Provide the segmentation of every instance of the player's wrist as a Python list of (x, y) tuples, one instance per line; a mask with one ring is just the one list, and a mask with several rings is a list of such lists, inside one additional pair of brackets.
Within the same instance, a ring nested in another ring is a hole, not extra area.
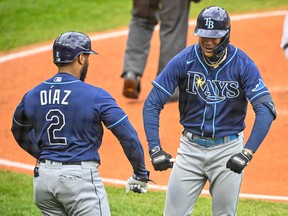
[(243, 148), (243, 150), (249, 152), (252, 156), (254, 153), (254, 151), (250, 149), (246, 148)]
[(136, 172), (134, 172), (132, 176), (134, 179), (146, 179), (144, 178), (149, 179), (150, 173), (150, 171), (146, 170), (146, 172), (140, 172), (142, 173)]
[(253, 152), (252, 154), (253, 151), (249, 149), (245, 149), (245, 147), (241, 152), (248, 160), (247, 164), (251, 161), (253, 157)]
[(155, 146), (155, 147), (149, 149), (149, 152), (150, 156), (154, 155), (159, 152), (161, 151), (159, 150), (163, 149), (159, 146)]

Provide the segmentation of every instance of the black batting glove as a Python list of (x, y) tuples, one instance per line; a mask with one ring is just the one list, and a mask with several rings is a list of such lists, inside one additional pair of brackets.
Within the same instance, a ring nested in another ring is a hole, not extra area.
[(226, 168), (228, 168), (232, 171), (236, 173), (240, 174), (243, 170), (249, 163), (252, 160), (253, 156), (250, 152), (244, 149), (239, 153), (234, 155), (228, 160), (226, 164)]
[(149, 151), (151, 161), (155, 171), (163, 171), (173, 167), (173, 163), (169, 161), (172, 157), (172, 156), (164, 151), (158, 146), (155, 147)]

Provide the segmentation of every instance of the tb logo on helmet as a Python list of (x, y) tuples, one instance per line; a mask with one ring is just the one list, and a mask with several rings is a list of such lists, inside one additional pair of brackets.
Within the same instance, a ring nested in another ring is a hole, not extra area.
[(214, 27), (214, 21), (211, 20), (211, 18), (204, 18), (205, 22), (205, 27), (206, 25), (208, 29), (213, 29)]

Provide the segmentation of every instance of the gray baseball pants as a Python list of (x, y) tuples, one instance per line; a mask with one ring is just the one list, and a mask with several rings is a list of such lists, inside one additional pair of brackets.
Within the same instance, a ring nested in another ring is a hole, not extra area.
[(110, 216), (110, 211), (106, 191), (99, 175), (98, 168), (98, 163), (92, 161), (82, 162), (82, 165), (62, 165), (62, 163), (53, 162), (51, 163), (46, 161), (45, 163), (39, 163), (39, 176), (34, 178), (34, 200), (36, 205), (41, 211), (42, 215), (49, 215), (54, 216), (59, 215), (63, 216), (67, 215), (72, 216)]
[(190, 141), (183, 135), (181, 136), (180, 143), (175, 163), (171, 172), (167, 190), (165, 207), (164, 212), (164, 216), (173, 216), (177, 215), (186, 216), (191, 215), (195, 204), (201, 192), (207, 181), (210, 183), (209, 191), (212, 197), (212, 208), (213, 216), (232, 216), (236, 215), (239, 193), (243, 174), (237, 174), (226, 168), (226, 163), (232, 155), (240, 152), (243, 148), (244, 140), (243, 133), (240, 133), (238, 139), (233, 140), (225, 143), (206, 148)]

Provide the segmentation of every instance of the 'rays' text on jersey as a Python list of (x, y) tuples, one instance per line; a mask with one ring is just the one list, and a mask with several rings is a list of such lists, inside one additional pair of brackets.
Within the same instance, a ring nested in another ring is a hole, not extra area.
[(66, 90), (54, 89), (50, 89), (48, 90), (44, 90), (40, 91), (40, 101), (41, 105), (59, 104), (64, 105), (68, 105), (68, 103), (67, 99), (71, 92), (71, 90)]
[(225, 100), (227, 98), (236, 98), (239, 94), (239, 83), (236, 81), (211, 80), (208, 80), (204, 74), (197, 72), (188, 71), (188, 85), (186, 91), (191, 94), (198, 95), (200, 98), (208, 103), (218, 103)]

